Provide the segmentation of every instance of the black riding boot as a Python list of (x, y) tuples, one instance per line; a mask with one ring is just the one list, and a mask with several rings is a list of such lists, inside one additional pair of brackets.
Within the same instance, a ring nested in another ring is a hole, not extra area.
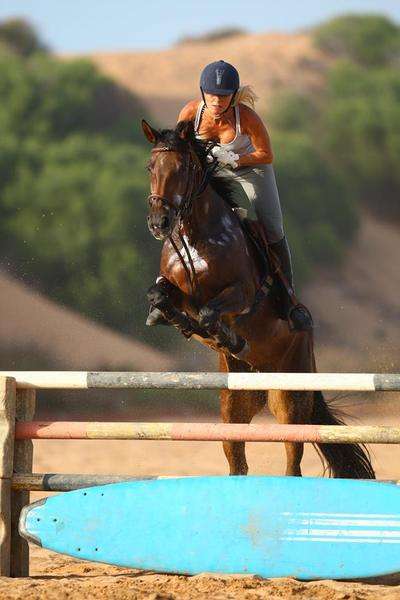
[[(289, 296), (286, 290), (283, 295), (284, 311), (287, 320), (290, 318), (294, 326), (294, 330), (309, 330), (313, 328), (313, 323), (312, 318), (306, 307), (300, 304), (294, 305)], [(279, 259), (282, 271), (289, 284), (293, 289), (293, 274), (291, 256), (289, 246), (286, 237), (283, 237), (280, 241), (269, 245), (271, 249)]]

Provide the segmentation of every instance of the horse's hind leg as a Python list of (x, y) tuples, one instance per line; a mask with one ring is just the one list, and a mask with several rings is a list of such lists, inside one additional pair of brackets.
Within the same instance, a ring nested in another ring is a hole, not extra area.
[[(221, 412), (222, 420), (226, 423), (250, 423), (254, 415), (261, 411), (266, 403), (266, 394), (262, 391), (257, 391), (223, 390), (220, 395), (221, 401)], [(246, 475), (248, 471), (248, 467), (245, 454), (245, 442), (228, 442), (223, 443), (224, 452), (229, 464), (230, 470), (230, 475)], [(225, 371), (248, 371), (248, 365), (232, 358), (229, 358), (220, 353), (220, 370)]]
[[(311, 423), (311, 418), (313, 406), (313, 392), (305, 392), (270, 390), (268, 394), (268, 405), (270, 410), (280, 424), (304, 424)], [(301, 476), (301, 461), (303, 456), (304, 444), (295, 442), (285, 442), (285, 446), (287, 461), (286, 475), (295, 476)]]

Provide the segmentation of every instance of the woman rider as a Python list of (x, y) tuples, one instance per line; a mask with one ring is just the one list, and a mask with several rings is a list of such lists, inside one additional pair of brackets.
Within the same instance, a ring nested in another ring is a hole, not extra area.
[[(253, 209), (259, 221), (263, 225), (269, 245), (278, 257), (284, 274), (289, 283), (293, 288), (293, 278), (291, 256), (284, 230), (280, 201), (272, 164), (273, 156), (269, 135), (261, 119), (249, 104), (253, 107), (256, 97), (250, 86), (240, 86), (238, 72), (234, 66), (222, 60), (208, 64), (201, 73), (200, 86), (202, 101), (194, 100), (185, 105), (178, 117), (178, 121), (193, 120), (197, 138), (219, 141), (213, 153), (221, 165), (215, 175), (229, 179), (229, 187), (232, 200), (240, 206)], [(311, 315), (303, 305), (299, 304), (294, 306), (287, 296), (284, 311), (287, 319), (289, 315), (295, 329), (303, 330), (312, 329)]]

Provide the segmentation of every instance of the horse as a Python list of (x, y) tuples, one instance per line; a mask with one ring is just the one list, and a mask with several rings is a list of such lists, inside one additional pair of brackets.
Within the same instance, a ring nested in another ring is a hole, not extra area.
[[(145, 137), (153, 146), (147, 167), (150, 173), (148, 227), (154, 237), (163, 242), (159, 276), (147, 294), (150, 306), (158, 310), (164, 321), (178, 329), (187, 338), (193, 337), (218, 353), (220, 372), (316, 372), (313, 332), (291, 330), (287, 321), (280, 318), (273, 295), (265, 289), (264, 270), (256, 248), (246, 233), (236, 211), (225, 201), (223, 183), (216, 173), (217, 164), (210, 151), (216, 142), (196, 138), (192, 121), (182, 121), (173, 129), (156, 130), (143, 118), (142, 127)], [(344, 425), (320, 391), (256, 391), (222, 390), (221, 395), (221, 418), (226, 423), (247, 423), (267, 405), (279, 424), (317, 424)], [(375, 477), (367, 449), (361, 444), (328, 444), (315, 445), (327, 473), (332, 477), (370, 479)], [(244, 442), (225, 441), (223, 447), (231, 475), (246, 475), (248, 471)], [(303, 442), (285, 442), (286, 458), (286, 476), (301, 476), (301, 462), (303, 455)]]

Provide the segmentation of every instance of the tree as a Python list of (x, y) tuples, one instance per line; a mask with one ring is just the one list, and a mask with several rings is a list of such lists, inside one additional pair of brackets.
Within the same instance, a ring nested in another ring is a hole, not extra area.
[(285, 220), (292, 243), (297, 272), (300, 281), (309, 275), (313, 264), (335, 264), (342, 258), (345, 247), (351, 240), (357, 229), (358, 221), (357, 211), (341, 178), (322, 157), (312, 137), (305, 132), (289, 133), (281, 133), (275, 132), (274, 138), (276, 173)]
[(47, 52), (47, 46), (40, 40), (32, 26), (23, 19), (10, 19), (0, 23), (0, 43), (2, 43), (14, 52), (26, 58), (36, 52)]
[(327, 157), (342, 173), (354, 195), (381, 216), (400, 218), (399, 202), (400, 176), (398, 168), (398, 158), (400, 150), (400, 134), (398, 125), (400, 121), (400, 75), (397, 70), (387, 68), (366, 70), (354, 64), (346, 62), (337, 65), (330, 74), (320, 125), (320, 139)]
[(364, 15), (351, 14), (334, 18), (315, 29), (314, 36), (315, 42), (320, 48), (332, 54), (336, 57), (348, 58), (361, 65), (374, 67), (397, 62), (400, 56), (400, 28), (388, 18), (378, 15)]
[(29, 281), (40, 281), (40, 288), (54, 298), (74, 307), (84, 313), (125, 330), (129, 328), (134, 319), (136, 290), (141, 290), (144, 297), (143, 281), (150, 281), (156, 265), (147, 249), (146, 220), (146, 185), (140, 174), (144, 166), (144, 152), (133, 145), (111, 143), (100, 137), (91, 137), (75, 134), (60, 142), (44, 145), (33, 139), (26, 140), (15, 167), (15, 178), (4, 188), (1, 199), (1, 253), (12, 263), (19, 274)]

